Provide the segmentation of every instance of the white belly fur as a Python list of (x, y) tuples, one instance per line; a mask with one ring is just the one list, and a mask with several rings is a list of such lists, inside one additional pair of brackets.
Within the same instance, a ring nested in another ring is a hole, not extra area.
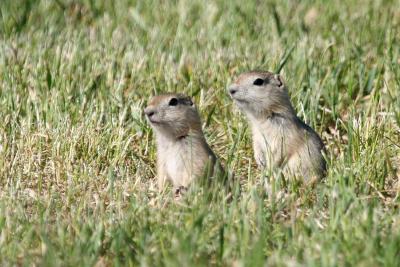
[(179, 142), (173, 143), (163, 147), (165, 149), (162, 154), (166, 156), (161, 159), (163, 163), (167, 177), (171, 181), (175, 187), (183, 186), (187, 187), (198, 175), (201, 175), (202, 170), (205, 165), (207, 161), (207, 158), (204, 158), (205, 154), (204, 151), (196, 151), (195, 146), (197, 149), (203, 145), (198, 143), (200, 142), (189, 138), (188, 138)]

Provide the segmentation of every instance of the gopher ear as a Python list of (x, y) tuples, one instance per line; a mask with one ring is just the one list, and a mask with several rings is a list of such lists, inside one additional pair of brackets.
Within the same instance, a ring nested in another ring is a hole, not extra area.
[(193, 106), (194, 104), (191, 98), (192, 97), (188, 97), (184, 99), (184, 104), (187, 105)]
[(278, 82), (278, 86), (279, 88), (283, 88), (285, 86), (285, 82), (281, 75), (277, 74), (275, 74), (274, 77)]

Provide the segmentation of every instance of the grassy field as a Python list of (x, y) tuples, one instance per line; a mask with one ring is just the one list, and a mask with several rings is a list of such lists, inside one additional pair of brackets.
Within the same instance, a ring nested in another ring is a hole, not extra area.
[[(400, 266), (400, 2), (387, 0), (309, 1), (182, 1), (0, 0), (0, 266), (9, 266), (264, 266)], [(293, 103), (299, 116), (320, 133), (328, 150), (329, 171), (326, 179), (311, 189), (293, 181), (275, 180), (273, 194), (265, 194), (265, 179), (257, 169), (252, 154), (250, 131), (244, 118), (226, 94), (226, 86), (238, 73), (252, 69), (280, 70), (287, 83)], [(150, 96), (167, 91), (187, 93), (193, 97), (201, 113), (207, 140), (241, 187), (231, 202), (223, 190), (194, 187), (181, 202), (176, 202), (171, 191), (157, 195), (155, 178), (155, 141), (142, 112)]]

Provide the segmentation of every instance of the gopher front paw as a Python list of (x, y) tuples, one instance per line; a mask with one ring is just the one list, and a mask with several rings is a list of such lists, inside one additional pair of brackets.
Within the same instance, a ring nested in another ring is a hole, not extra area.
[(187, 190), (187, 188), (183, 186), (179, 186), (179, 187), (175, 189), (175, 197), (178, 198), (182, 196)]

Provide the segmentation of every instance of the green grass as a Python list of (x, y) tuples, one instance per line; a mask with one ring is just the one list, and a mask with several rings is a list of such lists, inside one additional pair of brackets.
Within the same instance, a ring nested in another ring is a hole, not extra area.
[[(185, 1), (1, 0), (0, 8), (0, 266), (105, 266), (120, 265), (137, 266), (387, 266), (400, 266), (400, 89), (400, 7), (398, 1), (272, 1), (259, 1), (253, 4), (240, 1)], [(268, 196), (263, 188), (265, 180), (257, 169), (252, 156), (250, 132), (245, 120), (226, 94), (226, 86), (238, 73), (252, 69), (281, 70), (298, 115), (321, 134), (328, 151), (329, 172), (325, 180), (312, 189), (291, 181), (274, 181), (276, 195)], [(157, 195), (155, 177), (155, 144), (152, 132), (142, 112), (150, 96), (167, 91), (183, 92), (193, 96), (202, 116), (207, 139), (226, 167), (241, 185), (241, 191), (229, 203), (223, 190), (195, 187), (182, 202), (176, 203), (171, 193)]]

